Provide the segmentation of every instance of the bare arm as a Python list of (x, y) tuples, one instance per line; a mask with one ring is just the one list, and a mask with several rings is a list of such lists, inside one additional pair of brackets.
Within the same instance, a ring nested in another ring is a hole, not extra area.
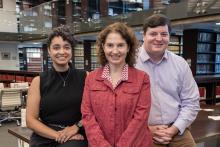
[(36, 133), (41, 136), (46, 137), (44, 138), (54, 139), (56, 140), (59, 136), (60, 133), (55, 130), (52, 129), (45, 125), (39, 120), (39, 116), (40, 100), (41, 99), (40, 94), (40, 78), (39, 76), (34, 78), (30, 87), (28, 91), (28, 95), (26, 113), (26, 119), (27, 127), (31, 129)]

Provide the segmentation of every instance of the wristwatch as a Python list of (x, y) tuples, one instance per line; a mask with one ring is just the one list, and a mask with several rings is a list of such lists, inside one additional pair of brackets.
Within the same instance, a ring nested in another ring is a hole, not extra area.
[(82, 121), (77, 121), (79, 122), (75, 122), (77, 123), (75, 124), (78, 128), (82, 128), (83, 126), (81, 122)]

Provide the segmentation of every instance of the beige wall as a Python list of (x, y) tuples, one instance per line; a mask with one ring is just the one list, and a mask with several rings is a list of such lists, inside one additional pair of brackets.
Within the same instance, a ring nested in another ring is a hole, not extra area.
[(3, 2), (3, 8), (0, 8), (0, 32), (17, 32), (17, 26), (16, 9), (16, 0), (2, 0)]
[[(19, 70), (19, 60), (17, 48), (17, 43), (9, 42), (11, 43), (0, 43), (0, 70)], [(4, 59), (4, 58), (2, 54), (6, 54), (5, 53), (10, 55), (8, 59)]]

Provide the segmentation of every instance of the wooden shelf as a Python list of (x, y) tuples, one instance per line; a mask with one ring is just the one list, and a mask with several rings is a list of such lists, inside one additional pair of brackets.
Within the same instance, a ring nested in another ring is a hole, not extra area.
[(171, 51), (176, 54), (182, 56), (183, 50), (182, 45), (183, 47), (182, 40), (182, 35), (171, 35), (170, 38), (170, 42), (168, 48), (169, 51)]

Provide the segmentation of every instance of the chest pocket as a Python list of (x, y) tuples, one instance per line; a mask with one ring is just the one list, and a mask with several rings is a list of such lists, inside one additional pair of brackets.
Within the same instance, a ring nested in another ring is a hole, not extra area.
[(132, 87), (134, 86), (128, 86), (130, 87), (125, 87), (123, 88), (123, 92), (126, 94), (136, 94), (140, 92), (140, 88), (138, 86)]
[(140, 92), (140, 88), (138, 87), (132, 86), (128, 86), (130, 87), (124, 87), (122, 91), (123, 98), (122, 96), (123, 100), (124, 98), (123, 103), (124, 101), (123, 106), (125, 108), (127, 113), (129, 113), (126, 115), (133, 114), (134, 110), (135, 110), (136, 106), (139, 96)]
[(106, 87), (102, 85), (94, 85), (90, 87), (90, 95), (92, 106), (93, 104), (97, 107), (101, 107), (105, 102), (107, 99), (106, 95), (107, 93), (107, 87)]
[(130, 100), (137, 99), (138, 96), (140, 92), (140, 88), (138, 87), (132, 86), (128, 86), (130, 87), (124, 87), (122, 91), (123, 91), (123, 94), (125, 98)]
[(96, 92), (94, 91), (101, 91), (99, 92), (104, 91), (108, 90), (107, 89), (107, 87), (102, 85), (95, 85), (90, 87), (90, 91)]

